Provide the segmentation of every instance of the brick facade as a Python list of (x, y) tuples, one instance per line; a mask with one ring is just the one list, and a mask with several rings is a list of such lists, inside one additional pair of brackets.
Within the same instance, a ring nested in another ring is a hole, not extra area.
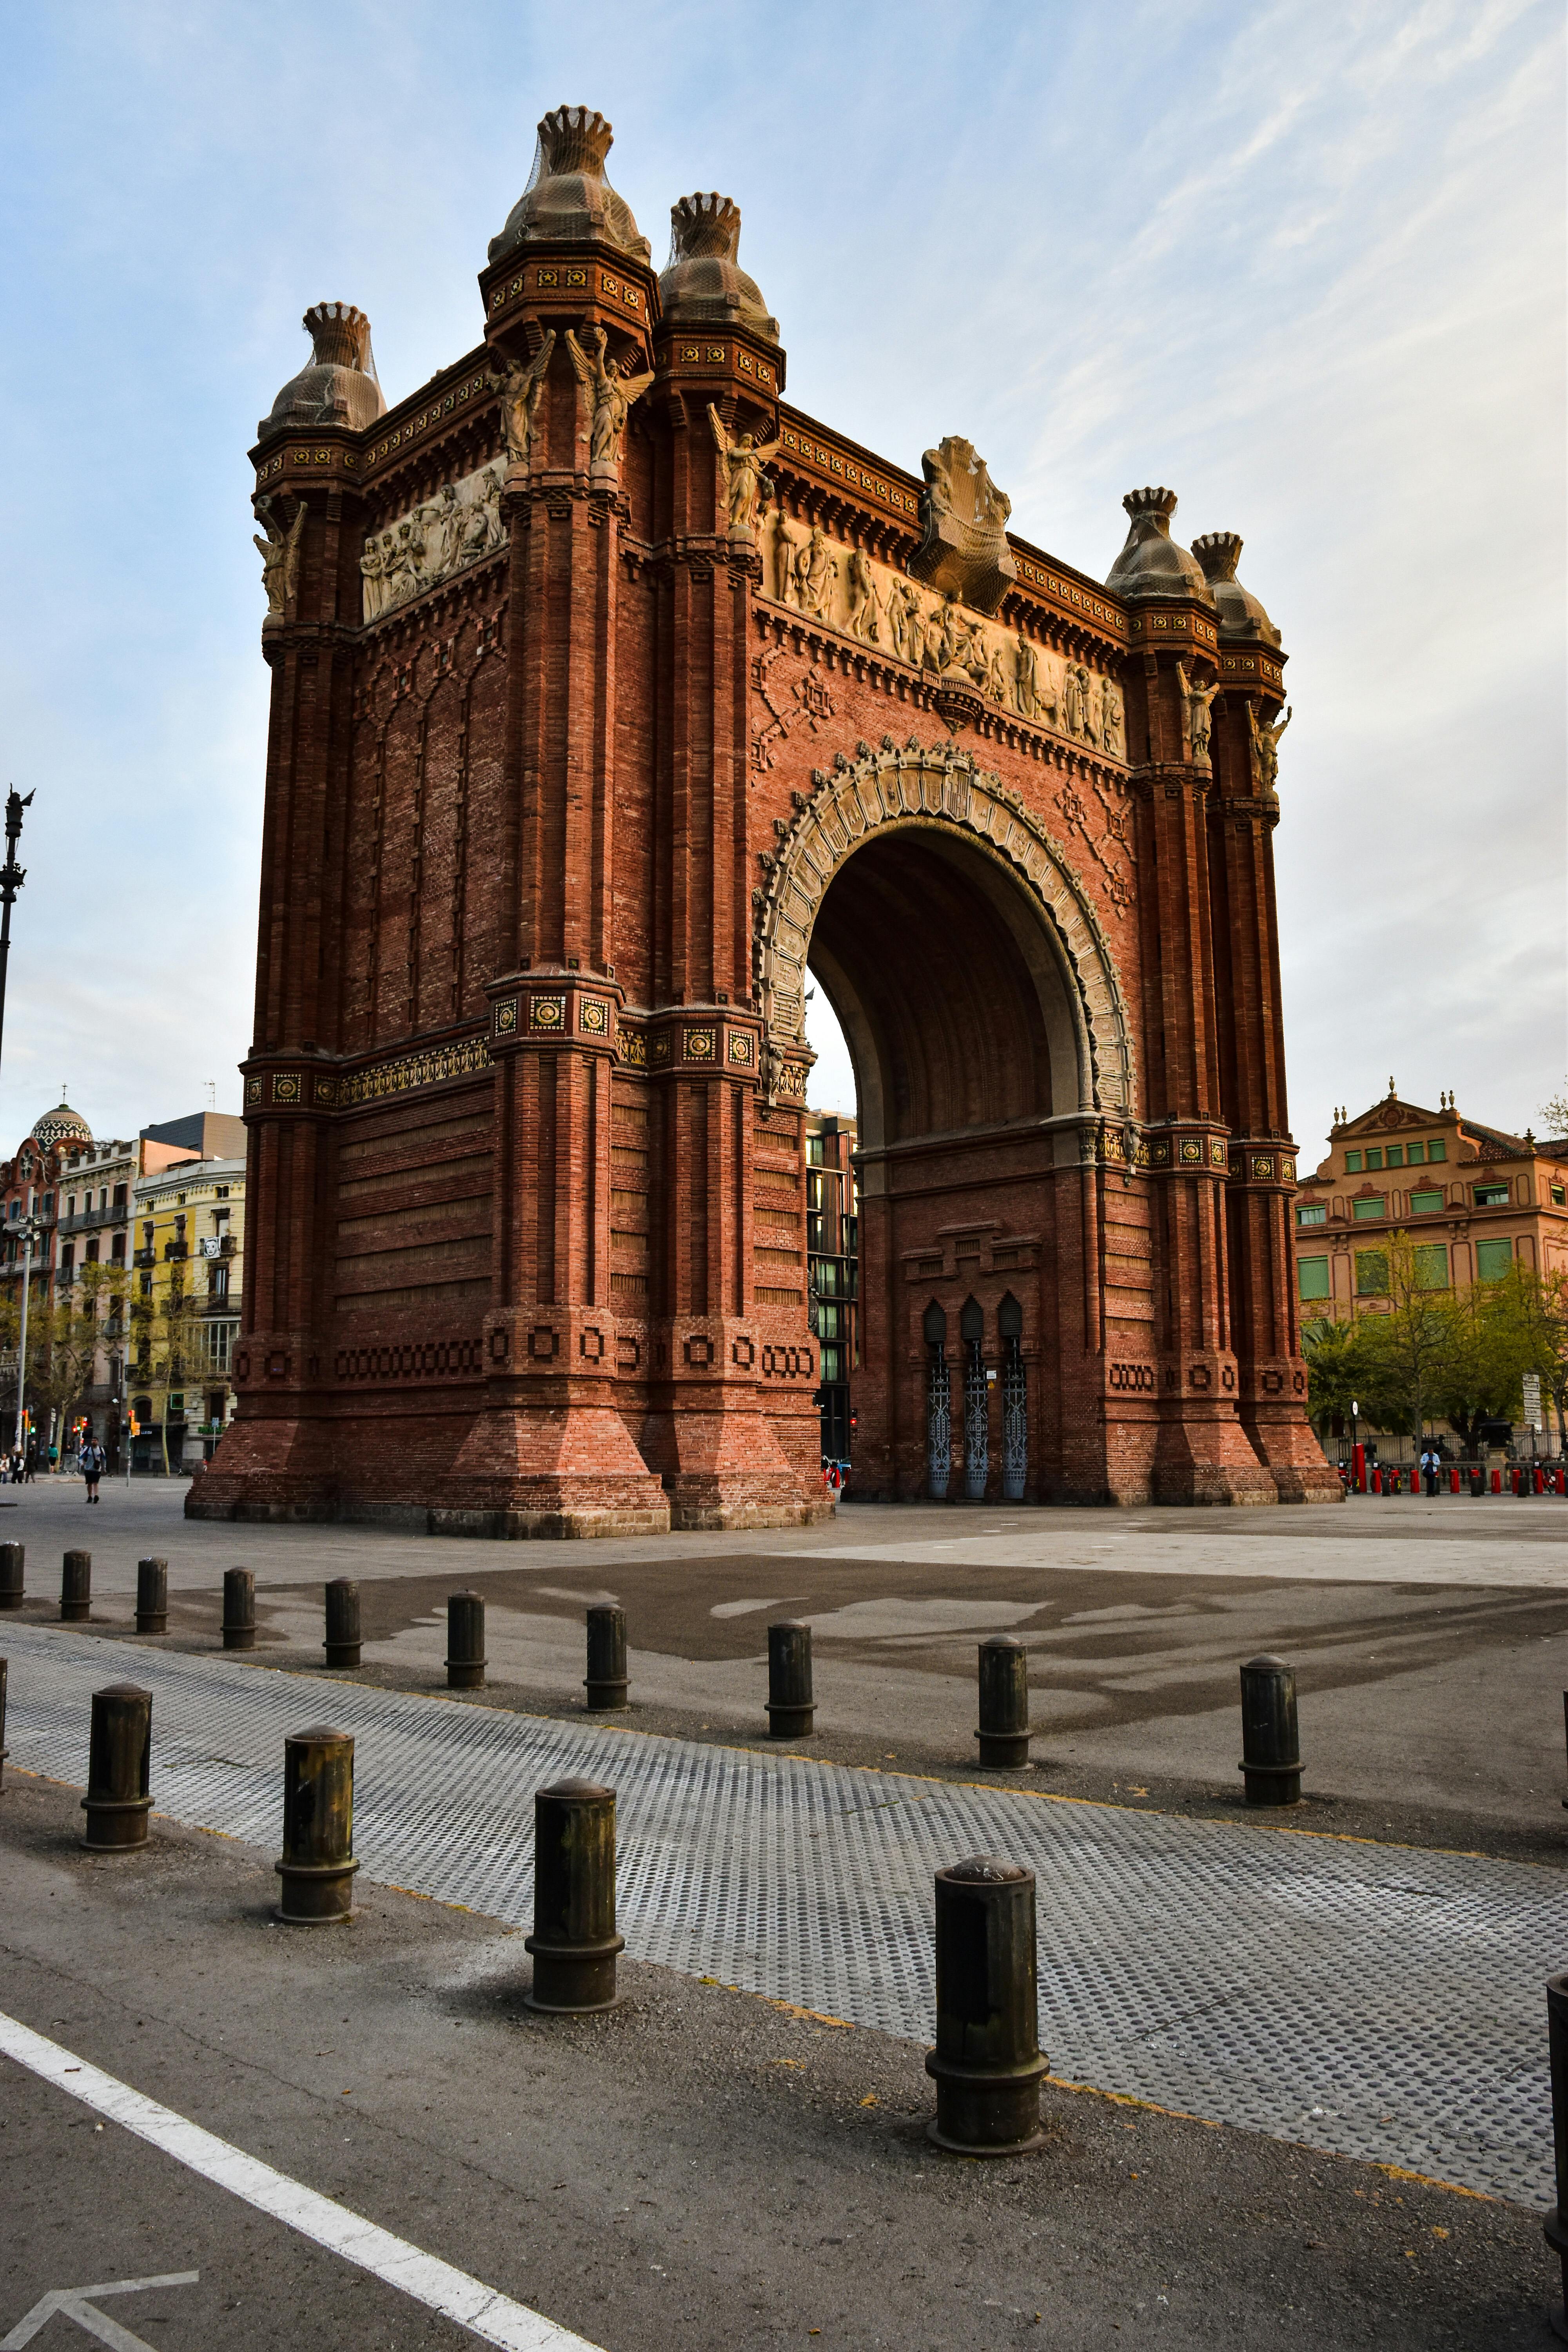
[[(861, 1085), (858, 1492), (926, 1492), (931, 1307), (945, 1317), (955, 1454), (963, 1455), (963, 1395), (1009, 1347), (1023, 1365), (1029, 1498), (1264, 1502), (1337, 1490), (1307, 1429), (1297, 1328), (1271, 843), (1278, 808), (1256, 730), (1283, 701), (1278, 646), (1234, 630), (1198, 568), (1116, 594), (997, 530), (985, 569), (943, 523), (941, 496), (782, 403), (784, 354), (733, 253), (739, 216), (704, 198), (677, 207), (678, 266), (661, 279), (601, 170), (608, 127), (564, 110), (541, 128), (547, 165), (480, 272), (485, 342), (387, 414), (347, 358), (358, 313), (314, 312), (317, 362), (282, 394), (255, 453), (273, 601), (262, 641), (272, 676), (255, 1044), (245, 1067), (249, 1232), (237, 1419), (189, 1507), (205, 1515), (406, 1517), (453, 1532), (521, 1534), (799, 1523), (823, 1509), (805, 1269), (805, 957), (850, 1037)], [(591, 372), (595, 331), (636, 401), (621, 433)], [(1003, 1491), (1002, 1382), (990, 1381), (990, 1492)], [(762, 500), (735, 487), (748, 433), (765, 451)], [(1215, 683), (1211, 743), (1194, 742), (1191, 688)]]

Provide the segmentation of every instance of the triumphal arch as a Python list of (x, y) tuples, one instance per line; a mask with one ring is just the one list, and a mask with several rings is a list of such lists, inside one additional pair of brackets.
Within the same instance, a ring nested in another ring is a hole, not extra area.
[(811, 1060), (803, 1022), (808, 968), (849, 1037), (859, 1083), (860, 1322), (855, 1487), (866, 1496), (1262, 1503), (1337, 1491), (1306, 1423), (1289, 1232), (1296, 1156), (1288, 1129), (1271, 848), (1285, 655), (1224, 530), (1180, 545), (1166, 489), (1130, 492), (1127, 543), (1102, 583), (1029, 544), (971, 442), (942, 433), (910, 471), (788, 405), (780, 328), (738, 259), (740, 214), (717, 194), (680, 199), (664, 272), (605, 173), (611, 127), (591, 110), (562, 107), (542, 122), (535, 171), (479, 272), (483, 339), (411, 397), (385, 407), (359, 310), (324, 302), (307, 315), (313, 358), (277, 397), (254, 452), (271, 693), (254, 1047), (242, 1069), (250, 1147), (238, 1416), (189, 1504), (195, 1515), (378, 1517), (496, 1536), (800, 1523), (822, 1511), (803, 1138)]

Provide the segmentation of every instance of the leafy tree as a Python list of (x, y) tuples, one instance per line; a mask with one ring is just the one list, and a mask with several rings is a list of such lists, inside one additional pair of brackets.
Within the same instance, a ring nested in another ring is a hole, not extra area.
[(1352, 1403), (1360, 1401), (1364, 1367), (1357, 1323), (1319, 1319), (1303, 1328), (1301, 1345), (1309, 1370), (1309, 1415), (1321, 1438), (1331, 1431), (1337, 1433), (1351, 1414)]
[(1388, 1311), (1358, 1318), (1358, 1357), (1363, 1389), (1374, 1416), (1383, 1427), (1408, 1429), (1418, 1452), (1425, 1425), (1440, 1412), (1441, 1370), (1451, 1346), (1451, 1299), (1433, 1285), (1421, 1252), (1403, 1229), (1390, 1234), (1382, 1253), (1386, 1263), (1382, 1294), (1389, 1299)]
[(185, 1287), (180, 1277), (183, 1270), (177, 1263), (171, 1266), (168, 1285), (150, 1297), (132, 1297), (130, 1303), (131, 1377), (137, 1386), (152, 1393), (159, 1423), (164, 1475), (170, 1473), (167, 1436), (169, 1395), (171, 1391), (202, 1384), (206, 1378), (205, 1331), (201, 1295)]

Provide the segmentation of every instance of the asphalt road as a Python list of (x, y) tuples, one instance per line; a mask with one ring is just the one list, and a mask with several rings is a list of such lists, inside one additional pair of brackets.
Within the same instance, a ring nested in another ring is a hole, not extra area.
[(184, 1521), (182, 1484), (105, 1485), (103, 1506), (88, 1510), (77, 1481), (5, 1491), (0, 1531), (28, 1542), (29, 1619), (54, 1615), (60, 1550), (73, 1541), (94, 1551), (95, 1625), (114, 1638), (128, 1634), (137, 1556), (154, 1550), (170, 1560), (170, 1641), (202, 1648), (217, 1641), (223, 1568), (242, 1563), (256, 1571), (261, 1663), (320, 1663), (321, 1581), (348, 1574), (363, 1583), (366, 1677), (421, 1689), (444, 1684), (445, 1596), (462, 1584), (486, 1596), (489, 1701), (539, 1712), (568, 1713), (582, 1706), (584, 1606), (616, 1599), (628, 1611), (635, 1725), (726, 1742), (763, 1738), (766, 1622), (773, 1615), (805, 1617), (814, 1626), (818, 1714), (814, 1750), (845, 1760), (974, 1776), (975, 1648), (989, 1632), (1016, 1633), (1029, 1648), (1035, 1780), (1055, 1791), (1181, 1810), (1233, 1811), (1239, 1806), (1237, 1666), (1260, 1650), (1286, 1655), (1298, 1668), (1308, 1797), (1303, 1826), (1521, 1856), (1557, 1867), (1566, 1855), (1563, 1703), (1568, 1679), (1568, 1502), (1442, 1496), (1265, 1511), (1121, 1512), (848, 1506), (825, 1528), (565, 1543), (463, 1543), (355, 1527), (251, 1527)]
[[(9, 1774), (0, 1803), (4, 2011), (235, 2146), (610, 2352), (739, 2352), (775, 2345), (937, 2352), (1041, 2342), (1068, 2352), (1128, 2341), (1214, 2352), (1263, 2342), (1497, 2352), (1551, 2344), (1544, 2314), (1555, 2281), (1535, 2214), (1289, 2146), (1047, 2085), (1047, 2147), (1031, 2158), (985, 2165), (942, 2157), (922, 2136), (932, 2105), (921, 2048), (647, 1967), (623, 1966), (624, 2006), (598, 2021), (539, 2020), (520, 2005), (530, 1974), (521, 1936), (478, 1916), (366, 1885), (358, 1920), (342, 1931), (293, 1931), (273, 1925), (270, 1856), (157, 1820), (148, 1853), (106, 1861), (80, 1851), (76, 1792)], [(470, 2345), (469, 2333), (247, 2205), (10, 2061), (0, 2058), (0, 2330), (11, 2331), (49, 2293), (100, 2282), (195, 2278), (132, 2292), (103, 2305), (134, 2342), (165, 2352)], [(40, 2341), (63, 2344), (74, 2323), (60, 2315)]]

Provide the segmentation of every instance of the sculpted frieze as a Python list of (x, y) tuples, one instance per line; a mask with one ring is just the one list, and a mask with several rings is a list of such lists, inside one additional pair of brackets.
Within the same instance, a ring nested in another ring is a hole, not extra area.
[[(772, 603), (919, 671), (931, 682), (968, 688), (1005, 714), (1118, 763), (1126, 761), (1124, 706), (1111, 677), (1078, 660), (1061, 660), (1034, 641), (969, 608), (954, 591), (938, 594), (861, 551), (832, 541), (818, 524), (805, 530), (778, 507), (762, 521), (763, 593)], [(773, 766), (780, 740), (790, 732), (790, 716), (763, 693), (771, 721), (753, 740), (753, 766)]]
[(364, 624), (374, 622), (429, 587), (483, 559), (500, 547), (505, 533), (500, 500), (504, 469), (499, 459), (453, 483), (444, 484), (437, 495), (367, 538), (361, 560)]

